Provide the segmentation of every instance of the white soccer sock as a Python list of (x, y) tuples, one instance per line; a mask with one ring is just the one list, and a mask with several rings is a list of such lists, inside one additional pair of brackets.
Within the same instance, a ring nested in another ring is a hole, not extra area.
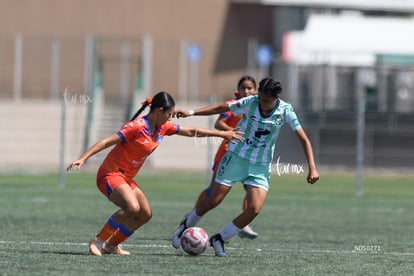
[(194, 226), (201, 220), (202, 216), (198, 216), (196, 213), (196, 212), (194, 208), (191, 213), (188, 216), (186, 222), (186, 226), (188, 227), (192, 227)]
[(220, 232), (221, 238), (222, 236), (223, 241), (225, 241), (238, 234), (241, 230), (241, 229), (236, 226), (235, 225), (233, 222), (231, 222)]

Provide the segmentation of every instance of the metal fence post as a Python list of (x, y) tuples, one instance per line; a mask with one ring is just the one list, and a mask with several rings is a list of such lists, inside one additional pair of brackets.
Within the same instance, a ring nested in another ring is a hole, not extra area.
[(16, 34), (15, 39), (15, 45), (14, 66), (14, 70), (13, 89), (13, 93), (15, 101), (20, 102), (22, 98), (22, 89), (23, 67), (23, 38), (22, 34)]

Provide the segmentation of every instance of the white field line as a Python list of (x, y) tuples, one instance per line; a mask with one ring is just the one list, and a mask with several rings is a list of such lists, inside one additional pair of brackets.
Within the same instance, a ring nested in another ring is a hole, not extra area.
[[(243, 251), (271, 252), (291, 253), (314, 254), (333, 254), (331, 255), (341, 254), (345, 255), (352, 254), (358, 255), (365, 254), (377, 254), (381, 255), (404, 256), (414, 256), (414, 252), (388, 252), (384, 251), (366, 252), (361, 252), (350, 250), (340, 250), (318, 249), (292, 249), (270, 248), (238, 248), (226, 246), (226, 250)], [(0, 240), (0, 244), (23, 244), (40, 245), (63, 246), (88, 246), (88, 242), (82, 242), (78, 243), (72, 242), (49, 242), (33, 241), (29, 242), (23, 241), (19, 242), (11, 241), (4, 241)], [(123, 244), (124, 247), (152, 248), (172, 248), (172, 245), (152, 244), (144, 244), (140, 245), (136, 244)]]

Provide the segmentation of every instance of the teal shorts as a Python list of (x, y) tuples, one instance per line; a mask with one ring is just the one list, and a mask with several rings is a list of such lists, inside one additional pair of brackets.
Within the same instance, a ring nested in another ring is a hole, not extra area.
[(223, 157), (220, 162), (217, 171), (215, 181), (220, 184), (228, 186), (233, 186), (235, 182), (241, 182), (245, 185), (249, 185), (262, 188), (267, 191), (269, 187), (271, 168), (271, 164), (267, 165), (256, 165), (252, 164), (247, 160), (241, 158), (231, 152), (227, 152)]

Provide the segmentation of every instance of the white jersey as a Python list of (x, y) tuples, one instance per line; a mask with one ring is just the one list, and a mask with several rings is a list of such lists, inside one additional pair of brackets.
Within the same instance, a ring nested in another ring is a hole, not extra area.
[(238, 122), (239, 131), (243, 132), (244, 141), (235, 144), (229, 143), (229, 150), (241, 158), (246, 159), (251, 163), (257, 165), (267, 165), (272, 163), (276, 140), (280, 132), (282, 126), (287, 122), (293, 131), (300, 130), (301, 126), (291, 104), (287, 103), (279, 98), (274, 109), (270, 114), (265, 117), (262, 116), (259, 109), (259, 100), (258, 95), (253, 95), (233, 102), (229, 103), (229, 107), (232, 113), (236, 116), (243, 114), (242, 119)]

